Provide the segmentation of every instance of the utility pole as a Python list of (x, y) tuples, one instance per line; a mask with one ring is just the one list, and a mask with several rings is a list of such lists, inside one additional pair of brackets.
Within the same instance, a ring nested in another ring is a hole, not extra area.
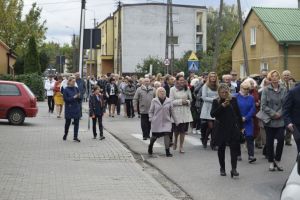
[(119, 1), (118, 4), (118, 48), (117, 65), (117, 73), (119, 73), (119, 75), (122, 75), (122, 65), (121, 67), (122, 63), (122, 45), (121, 38), (122, 40), (121, 33), (121, 1)]
[(80, 45), (79, 49), (80, 53), (79, 58), (79, 73), (81, 78), (82, 78), (83, 68), (82, 69), (83, 61), (83, 39), (85, 23), (85, 8), (86, 0), (82, 0), (81, 11), (80, 28)]
[(213, 59), (212, 70), (215, 71), (217, 70), (217, 65), (219, 54), (219, 49), (220, 33), (222, 17), (223, 5), (223, 0), (220, 0), (220, 5), (218, 19), (217, 28), (215, 38), (215, 47)]
[(170, 0), (170, 14), (169, 12), (170, 18), (170, 28), (171, 36), (170, 34), (171, 40), (171, 63), (170, 61), (171, 72), (169, 73), (173, 74), (174, 64), (174, 42), (173, 27), (173, 15), (172, 0)]
[(73, 63), (72, 61), (73, 65), (73, 70), (77, 68), (74, 67), (77, 66), (76, 57), (76, 44), (75, 37), (75, 33), (73, 33), (73, 38), (72, 42), (73, 50), (73, 59), (72, 57)]
[[(167, 3), (167, 13), (166, 17), (167, 15), (166, 22), (166, 42), (165, 46), (166, 44), (165, 49), (165, 60), (168, 59), (169, 53), (169, 34), (170, 36), (169, 23), (170, 25), (169, 21), (170, 17), (169, 19), (169, 11), (170, 11), (169, 9), (170, 5), (169, 7), (170, 3), (169, 5), (170, 0), (168, 0)], [(166, 74), (170, 73), (169, 72), (169, 66), (167, 65), (165, 65), (166, 69)]]
[(243, 24), (241, 8), (240, 0), (237, 0), (238, 8), (239, 20), (240, 26), (240, 30), (242, 37), (243, 52), (244, 56), (244, 67), (246, 74), (246, 76), (249, 76), (249, 74), (248, 59), (247, 52), (245, 38), (245, 32), (244, 34)]

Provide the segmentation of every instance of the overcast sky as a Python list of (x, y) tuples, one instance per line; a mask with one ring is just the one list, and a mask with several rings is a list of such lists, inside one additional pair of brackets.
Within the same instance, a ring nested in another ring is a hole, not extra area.
[[(62, 44), (71, 42), (71, 36), (73, 32), (78, 35), (79, 34), (80, 14), (81, 0), (24, 0), (24, 13), (27, 13), (31, 6), (32, 2), (37, 2), (38, 6), (43, 9), (42, 14), (42, 19), (47, 21), (46, 25), (48, 29), (46, 36), (48, 41), (58, 42)], [(94, 19), (95, 17), (97, 22), (100, 22), (110, 15), (117, 7), (116, 0), (86, 0), (87, 2), (86, 6), (87, 7), (85, 24), (87, 29), (93, 27)], [(242, 8), (244, 11), (248, 12), (252, 6), (277, 7), (297, 7), (298, 0), (241, 0)], [(208, 7), (212, 6), (216, 7), (219, 6), (219, 0), (173, 0), (173, 3), (182, 4), (203, 5)], [(134, 3), (157, 2), (166, 2), (166, 0), (123, 0), (122, 3)], [(237, 0), (223, 0), (227, 4), (234, 4)]]

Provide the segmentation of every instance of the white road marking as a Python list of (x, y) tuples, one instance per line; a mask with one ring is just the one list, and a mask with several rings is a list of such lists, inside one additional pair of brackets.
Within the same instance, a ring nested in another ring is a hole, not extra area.
[[(132, 136), (140, 140), (144, 143), (148, 145), (149, 145), (150, 141), (149, 139), (147, 140), (143, 140), (142, 134), (131, 134)], [(162, 147), (164, 146), (160, 145), (157, 141), (154, 143), (154, 147), (157, 148)]]
[(190, 136), (186, 135), (185, 138), (185, 142), (189, 143), (195, 146), (202, 146), (202, 144), (199, 138), (197, 138)]

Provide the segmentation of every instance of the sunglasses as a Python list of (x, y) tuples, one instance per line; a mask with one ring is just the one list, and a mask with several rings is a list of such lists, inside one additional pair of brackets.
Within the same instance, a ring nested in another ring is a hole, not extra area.
[(241, 88), (244, 90), (250, 90), (250, 88)]

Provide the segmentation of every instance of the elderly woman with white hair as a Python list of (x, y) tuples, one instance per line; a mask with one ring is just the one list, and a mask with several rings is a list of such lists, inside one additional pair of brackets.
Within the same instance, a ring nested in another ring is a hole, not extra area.
[(161, 82), (157, 81), (155, 81), (154, 84), (154, 88), (157, 89), (160, 87), (161, 87)]
[(170, 138), (169, 136), (171, 132), (172, 128), (172, 126), (173, 108), (172, 100), (167, 97), (166, 96), (166, 90), (162, 87), (158, 87), (156, 91), (156, 98), (152, 99), (150, 108), (149, 113), (149, 120), (151, 123), (151, 128), (152, 134), (148, 148), (148, 151), (149, 155), (153, 155), (153, 146), (158, 137), (164, 137), (165, 149), (167, 158), (168, 157), (172, 157), (172, 155), (169, 148), (170, 144)]
[[(256, 159), (254, 156), (254, 133), (253, 118), (255, 115), (256, 110), (255, 105), (255, 101), (253, 96), (249, 94), (250, 88), (251, 87), (250, 82), (246, 81), (244, 81), (240, 86), (240, 91), (236, 96), (240, 112), (242, 117), (244, 132), (246, 138), (248, 153), (248, 159), (249, 163), (252, 163), (256, 161)], [(239, 151), (239, 155), (237, 156), (241, 156), (241, 152)], [(237, 158), (240, 159), (242, 158)]]

